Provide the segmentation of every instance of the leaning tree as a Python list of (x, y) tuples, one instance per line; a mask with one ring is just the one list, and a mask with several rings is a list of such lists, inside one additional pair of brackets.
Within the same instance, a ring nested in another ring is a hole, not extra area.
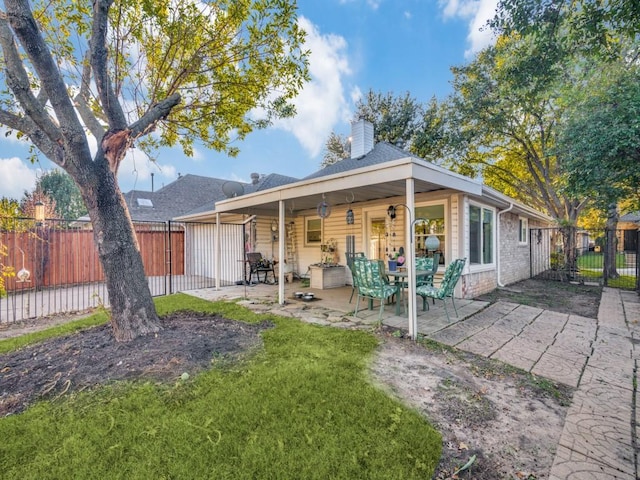
[(208, 147), (234, 155), (237, 150), (229, 145), (232, 138), (242, 139), (255, 128), (266, 126), (271, 118), (294, 114), (291, 101), (307, 78), (307, 54), (302, 48), (305, 33), (298, 28), (295, 2), (284, 0), (209, 1), (115, 0), (32, 2), (25, 0), (4, 0), (0, 18), (1, 77), (5, 84), (0, 95), (0, 124), (29, 141), (38, 151), (67, 172), (79, 187), (93, 226), (94, 238), (104, 272), (111, 305), (111, 322), (116, 340), (124, 341), (161, 329), (145, 276), (130, 216), (117, 182), (118, 167), (129, 149), (179, 145), (190, 155), (195, 141), (199, 141)]

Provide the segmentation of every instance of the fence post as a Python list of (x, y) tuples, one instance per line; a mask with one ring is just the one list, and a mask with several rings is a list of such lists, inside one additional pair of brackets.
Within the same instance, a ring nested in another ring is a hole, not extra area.
[(169, 275), (169, 294), (173, 293), (173, 287), (172, 283), (173, 279), (172, 272), (172, 246), (171, 229), (172, 231), (171, 220), (165, 223), (165, 229), (168, 224), (168, 250), (167, 255), (168, 253)]
[(636, 252), (635, 263), (636, 285), (636, 290), (640, 295), (640, 280), (639, 276), (640, 270), (640, 228), (636, 232)]

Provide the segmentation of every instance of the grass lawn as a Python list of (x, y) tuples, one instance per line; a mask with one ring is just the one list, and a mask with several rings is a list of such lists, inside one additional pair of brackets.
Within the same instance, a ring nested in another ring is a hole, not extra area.
[[(578, 268), (583, 269), (602, 269), (604, 265), (604, 253), (589, 252), (584, 254), (577, 257), (577, 264)], [(626, 265), (625, 255), (622, 253), (616, 253), (616, 268), (624, 268)]]
[[(2, 479), (160, 479), (164, 478), (189, 479), (420, 479), (431, 478), (440, 455), (441, 436), (415, 411), (401, 405), (369, 382), (365, 369), (378, 341), (369, 333), (309, 325), (294, 319), (256, 314), (232, 303), (208, 302), (183, 295), (158, 298), (156, 302), (159, 314), (185, 309), (221, 314), (228, 318), (249, 322), (271, 319), (277, 326), (263, 332), (264, 350), (236, 365), (213, 365), (210, 370), (167, 386), (144, 381), (120, 383), (66, 396), (56, 401), (42, 401), (20, 414), (0, 418), (0, 470)], [(90, 317), (65, 328), (77, 328), (106, 321), (103, 316)], [(23, 346), (25, 338), (0, 342), (0, 350)], [(59, 328), (26, 340), (33, 341), (60, 334)]]

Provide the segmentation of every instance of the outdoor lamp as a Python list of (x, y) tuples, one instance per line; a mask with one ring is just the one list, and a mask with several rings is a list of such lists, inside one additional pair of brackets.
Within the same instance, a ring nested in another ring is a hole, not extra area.
[(42, 225), (45, 219), (45, 207), (43, 203), (41, 201), (37, 201), (34, 205), (34, 214), (36, 222), (38, 225)]
[(387, 210), (387, 214), (392, 220), (396, 218), (396, 207), (392, 205), (390, 206), (389, 206)]
[(349, 208), (346, 213), (346, 221), (347, 225), (353, 225), (354, 223), (354, 213), (352, 209), (350, 208)]

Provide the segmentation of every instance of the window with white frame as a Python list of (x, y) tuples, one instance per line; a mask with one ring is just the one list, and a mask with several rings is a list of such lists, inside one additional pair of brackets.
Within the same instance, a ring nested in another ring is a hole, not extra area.
[(494, 263), (494, 238), (495, 222), (494, 220), (495, 214), (494, 210), (489, 208), (471, 204), (469, 207), (469, 261), (471, 265), (488, 265)]
[(320, 245), (322, 241), (322, 218), (307, 217), (305, 220), (305, 245)]
[(528, 219), (526, 218), (520, 217), (519, 220), (519, 243), (523, 244), (527, 244), (528, 242)]

